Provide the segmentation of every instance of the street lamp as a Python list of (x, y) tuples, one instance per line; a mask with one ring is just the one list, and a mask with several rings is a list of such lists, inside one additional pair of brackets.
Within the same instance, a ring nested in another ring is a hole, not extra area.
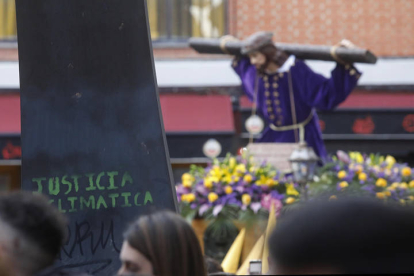
[(306, 142), (300, 143), (298, 148), (293, 151), (289, 160), (291, 164), (294, 179), (301, 187), (305, 200), (307, 200), (307, 193), (306, 184), (313, 179), (318, 161), (319, 159), (312, 148), (307, 146)]
[(222, 150), (221, 144), (215, 139), (210, 139), (204, 144), (203, 148), (203, 152), (205, 155), (206, 156), (213, 159), (219, 156)]

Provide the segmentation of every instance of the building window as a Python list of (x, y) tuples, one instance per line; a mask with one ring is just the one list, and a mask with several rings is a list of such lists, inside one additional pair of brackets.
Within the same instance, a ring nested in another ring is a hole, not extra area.
[[(227, 23), (226, 19), (227, 9), (227, 0), (147, 0), (148, 4), (149, 17), (152, 39), (155, 41), (177, 41), (184, 40), (190, 37), (198, 37), (215, 38), (223, 36), (227, 31)], [(15, 0), (0, 0), (0, 40), (5, 41), (15, 41), (17, 37), (17, 33), (15, 7)]]
[(215, 38), (223, 36), (227, 31), (227, 24), (226, 20), (227, 8), (227, 0), (147, 0), (152, 39), (155, 41), (177, 41), (184, 40), (190, 37), (198, 37)]
[(15, 41), (17, 37), (16, 17), (15, 8), (15, 1), (13, 0), (0, 0), (0, 40), (5, 41), (12, 40), (10, 41)]

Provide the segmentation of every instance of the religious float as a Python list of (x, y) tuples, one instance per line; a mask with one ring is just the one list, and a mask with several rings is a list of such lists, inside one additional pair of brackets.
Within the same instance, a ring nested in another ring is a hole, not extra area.
[[(391, 156), (370, 155), (354, 152), (346, 153), (339, 150), (324, 166), (316, 167), (314, 172), (308, 171), (305, 176), (308, 181), (301, 183), (300, 175), (284, 173), (265, 161), (257, 162), (247, 151), (243, 151), (239, 156), (228, 155), (222, 160), (215, 159), (206, 167), (192, 165), (190, 171), (182, 175), (181, 183), (176, 186), (178, 200), (182, 215), (192, 223), (206, 255), (212, 256), (223, 263), (223, 267), (227, 267), (229, 258), (225, 258), (226, 253), (232, 254), (231, 260), (236, 258), (236, 265), (233, 261), (230, 269), (226, 268), (228, 272), (246, 273), (246, 261), (250, 260), (253, 253), (255, 258), (262, 259), (266, 230), (269, 220), (276, 219), (280, 213), (296, 207), (308, 200), (338, 200), (342, 197), (353, 196), (368, 196), (389, 204), (414, 205), (414, 178), (413, 169), (406, 164), (396, 162), (395, 158)], [(234, 247), (238, 247), (236, 254)], [(259, 254), (257, 247), (261, 248)], [(271, 209), (273, 214), (269, 216)]]

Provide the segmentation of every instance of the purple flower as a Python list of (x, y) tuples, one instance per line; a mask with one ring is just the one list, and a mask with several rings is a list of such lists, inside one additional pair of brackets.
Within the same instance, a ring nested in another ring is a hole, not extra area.
[(269, 194), (264, 196), (263, 195), (261, 202), (262, 207), (267, 210), (270, 211), (272, 205), (276, 206), (275, 207), (276, 212), (278, 215), (283, 206), (282, 202), (278, 199), (271, 196), (273, 195)]
[(221, 200), (222, 204), (231, 204), (231, 202), (233, 202), (237, 201), (236, 198), (236, 194), (234, 193), (230, 193), (232, 194), (222, 196), (220, 200)]
[(378, 173), (377, 176), (379, 178), (385, 178), (385, 172), (382, 172), (382, 171)]
[(240, 193), (243, 193), (245, 189), (243, 186), (238, 186), (238, 188), (237, 186), (235, 190)]
[(348, 154), (343, 151), (339, 150), (338, 152), (337, 150), (337, 156), (339, 160), (346, 164), (349, 164), (351, 160)]
[(341, 169), (341, 167), (339, 164), (335, 165), (334, 170), (334, 171), (339, 172)]
[(196, 191), (201, 194), (201, 195), (206, 196), (208, 195), (209, 191), (208, 189), (201, 185), (197, 185), (199, 186), (196, 186)]
[(199, 206), (198, 205), (197, 203), (193, 203), (190, 205), (191, 209), (195, 209)]
[(250, 207), (254, 212), (256, 215), (257, 213), (261, 208), (262, 206), (260, 202), (254, 202), (256, 203), (252, 203), (251, 202)]
[(272, 191), (271, 194), (272, 198), (280, 200), (283, 200), (285, 196), (282, 194), (280, 194), (276, 191)]
[(360, 189), (371, 192), (375, 192), (374, 189), (375, 191), (375, 186), (373, 185), (368, 185), (363, 187)]
[(177, 185), (179, 186), (176, 186), (176, 190), (177, 194), (181, 194), (180, 195), (184, 194), (188, 194), (191, 190), (181, 185)]
[(211, 207), (207, 204), (203, 204), (199, 209), (199, 215), (201, 216), (205, 215), (203, 214)]
[(213, 214), (216, 218), (217, 216), (222, 210), (224, 206), (225, 205), (218, 205), (214, 207), (213, 212)]

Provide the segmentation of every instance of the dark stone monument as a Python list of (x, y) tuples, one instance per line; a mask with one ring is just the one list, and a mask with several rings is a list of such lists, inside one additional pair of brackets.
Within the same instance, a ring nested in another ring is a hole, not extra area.
[(171, 171), (159, 103), (145, 1), (135, 0), (48, 0), (38, 1), (16, 0), (19, 50), (22, 122), (22, 189), (47, 194), (55, 205), (70, 218), (69, 237), (55, 266), (51, 271), (83, 271), (95, 275), (114, 275), (120, 266), (119, 254), (122, 244), (122, 233), (129, 222), (140, 215), (158, 209), (176, 210), (175, 190), (172, 182)]

